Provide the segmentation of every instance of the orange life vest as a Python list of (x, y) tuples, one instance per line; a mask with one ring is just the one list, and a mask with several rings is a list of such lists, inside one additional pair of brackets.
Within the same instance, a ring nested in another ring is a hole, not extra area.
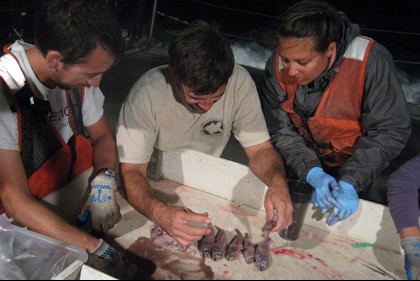
[[(322, 162), (326, 165), (332, 167), (338, 167), (352, 155), (354, 147), (361, 135), (361, 115), (360, 111), (363, 92), (366, 66), (371, 47), (374, 43), (374, 40), (360, 36), (355, 38), (345, 53), (337, 74), (332, 80), (323, 94), (314, 115), (304, 121), (294, 110), (294, 102), (297, 89), (297, 84), (292, 81), (286, 72), (278, 67), (276, 75), (280, 85), (287, 93), (288, 99), (283, 102), (281, 106), (289, 115), (294, 125), (298, 132), (306, 141), (309, 147), (315, 151)], [(276, 55), (276, 66), (280, 66), (279, 54)]]
[[(74, 89), (66, 92), (68, 109), (68, 118), (70, 126), (74, 134), (66, 144), (48, 116), (50, 112), (49, 103), (36, 98), (26, 83), (23, 88), (13, 95), (5, 82), (0, 76), (2, 86), (12, 103), (11, 110), (17, 113), (19, 145), (21, 152), (21, 156), (28, 180), (29, 186), (32, 194), (38, 198), (42, 198), (62, 186), (70, 179), (78, 175), (89, 168), (93, 165), (93, 148), (90, 142), (84, 135), (84, 129), (82, 117), (82, 105), (84, 97), (84, 88)], [(5, 212), (0, 200), (0, 213)]]

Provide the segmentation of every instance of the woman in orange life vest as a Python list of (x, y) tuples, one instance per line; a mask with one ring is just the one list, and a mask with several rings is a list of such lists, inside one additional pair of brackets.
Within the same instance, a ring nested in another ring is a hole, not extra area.
[(262, 86), (261, 102), (272, 141), (285, 161), (289, 176), (305, 180), (315, 188), (311, 202), (325, 213), (330, 210), (326, 223), (330, 225), (347, 218), (357, 210), (359, 202), (358, 194), (368, 190), (374, 181), (404, 147), (410, 134), (411, 125), (405, 98), (397, 78), (391, 55), (382, 45), (370, 38), (361, 36), (358, 26), (350, 23), (346, 15), (324, 2), (310, 1), (302, 1), (293, 5), (280, 17), (276, 30), (278, 34), (278, 48), (266, 62), (265, 80)]

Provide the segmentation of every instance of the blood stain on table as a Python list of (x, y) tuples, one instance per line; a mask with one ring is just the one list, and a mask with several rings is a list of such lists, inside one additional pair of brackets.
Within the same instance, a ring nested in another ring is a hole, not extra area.
[(214, 279), (214, 273), (211, 267), (205, 264), (205, 259), (200, 257), (195, 257), (188, 249), (184, 251), (175, 251), (154, 249), (150, 238), (140, 237), (126, 250), (131, 253), (150, 260), (154, 262), (157, 268), (152, 277), (158, 280), (173, 280), (177, 279), (184, 280), (210, 280)]

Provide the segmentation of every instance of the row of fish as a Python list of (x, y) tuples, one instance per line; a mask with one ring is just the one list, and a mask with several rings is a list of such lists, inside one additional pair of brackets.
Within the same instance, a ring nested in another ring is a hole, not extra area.
[(254, 263), (259, 271), (266, 271), (271, 265), (272, 260), (270, 252), (269, 245), (271, 242), (269, 235), (272, 229), (276, 224), (276, 220), (271, 220), (266, 222), (262, 229), (262, 233), (263, 239), (259, 242), (255, 244), (252, 242), (249, 233), (242, 234), (238, 229), (235, 229), (236, 234), (228, 244), (226, 234), (224, 230), (216, 226), (218, 230), (216, 236), (212, 225), (210, 225), (211, 233), (205, 236), (200, 240), (199, 240), (197, 245), (200, 255), (205, 258), (210, 258), (214, 261), (219, 261), (224, 257), (229, 261), (234, 260), (242, 254), (245, 260), (245, 262), (249, 264)]

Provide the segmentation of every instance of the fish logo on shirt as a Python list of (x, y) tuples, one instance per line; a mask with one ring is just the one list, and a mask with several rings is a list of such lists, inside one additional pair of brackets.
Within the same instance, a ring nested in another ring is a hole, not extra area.
[(224, 134), (225, 127), (223, 121), (219, 119), (213, 119), (205, 122), (201, 127), (201, 133), (205, 136), (220, 136)]

